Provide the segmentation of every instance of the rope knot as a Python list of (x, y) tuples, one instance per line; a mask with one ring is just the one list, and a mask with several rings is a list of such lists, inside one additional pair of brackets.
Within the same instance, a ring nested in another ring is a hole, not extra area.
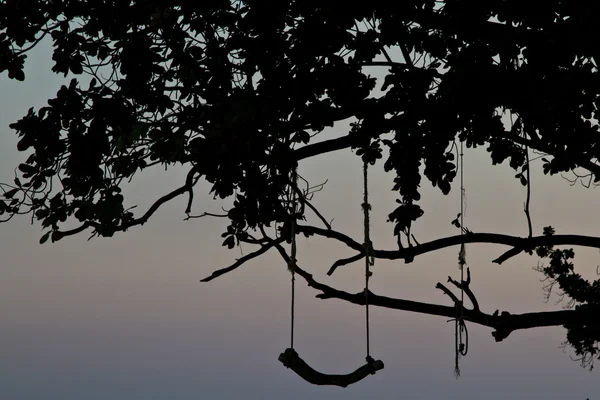
[(292, 259), (287, 263), (288, 270), (293, 273), (295, 273), (297, 265), (296, 260)]
[(363, 245), (363, 246), (365, 257), (370, 267), (371, 266), (375, 265), (375, 260), (374, 253), (373, 244), (371, 240), (367, 238), (367, 239)]
[(464, 244), (465, 243), (462, 243), (460, 249), (458, 259), (459, 268), (462, 270), (464, 266), (465, 264), (466, 266), (466, 248)]

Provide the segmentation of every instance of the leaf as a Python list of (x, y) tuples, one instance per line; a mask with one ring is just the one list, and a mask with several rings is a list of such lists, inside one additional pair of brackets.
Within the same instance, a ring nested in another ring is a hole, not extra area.
[(33, 174), (37, 172), (37, 169), (33, 166), (26, 164), (23, 163), (18, 166), (18, 169), (22, 172), (26, 174), (29, 173), (29, 174)]
[(20, 189), (19, 188), (15, 188), (10, 190), (4, 193), (4, 197), (8, 199), (12, 199), (17, 193)]
[(39, 242), (40, 244), (44, 244), (49, 238), (52, 231), (48, 231), (40, 238)]
[(78, 75), (83, 73), (83, 68), (81, 64), (79, 62), (72, 60), (69, 65), (69, 68), (72, 73)]
[(50, 210), (45, 208), (36, 210), (35, 215), (38, 220), (46, 219), (45, 218), (50, 214)]
[(528, 185), (527, 184), (527, 180), (522, 174), (520, 177), (520, 183), (524, 186)]
[(223, 246), (227, 246), (229, 250), (230, 249), (233, 249), (235, 246), (235, 238), (232, 234), (231, 236), (228, 236), (222, 244)]
[(9, 69), (8, 74), (9, 78), (18, 80), (19, 81), (24, 81), (25, 79), (25, 75), (22, 69), (20, 68), (16, 68), (18, 69), (11, 68), (13, 69)]

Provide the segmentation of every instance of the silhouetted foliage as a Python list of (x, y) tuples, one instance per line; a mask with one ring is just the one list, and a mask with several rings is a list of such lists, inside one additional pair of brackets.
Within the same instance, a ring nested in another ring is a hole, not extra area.
[[(290, 239), (288, 196), (291, 174), (301, 160), (332, 151), (350, 148), (367, 163), (383, 162), (385, 170), (393, 175), (398, 204), (389, 214), (400, 249), (374, 252), (374, 257), (410, 261), (417, 255), (464, 242), (489, 242), (512, 246), (496, 263), (525, 251), (547, 260), (543, 273), (574, 301), (574, 309), (549, 313), (487, 315), (475, 307), (465, 310), (465, 320), (493, 327), (496, 340), (503, 340), (512, 330), (551, 325), (566, 325), (568, 341), (586, 362), (598, 356), (600, 281), (588, 282), (574, 271), (572, 250), (555, 250), (554, 245), (580, 245), (600, 248), (599, 239), (573, 235), (556, 235), (550, 228), (543, 236), (522, 238), (468, 232), (456, 218), (452, 223), (468, 234), (422, 244), (415, 242), (410, 228), (423, 214), (420, 187), (424, 178), (446, 195), (456, 186), (458, 143), (487, 149), (492, 164), (508, 163), (521, 183), (528, 186), (528, 149), (544, 153), (543, 168), (545, 174), (573, 172), (586, 183), (600, 181), (599, 98), (600, 2), (590, 1), (373, 0), (340, 7), (332, 2), (229, 0), (179, 1), (60, 1), (8, 0), (0, 2), (0, 72), (22, 82), (27, 55), (41, 42), (52, 42), (54, 71), (69, 80), (43, 108), (31, 110), (11, 126), (19, 136), (18, 150), (29, 152), (13, 185), (3, 185), (5, 200), (0, 201), (0, 215), (32, 214), (46, 230), (40, 243), (91, 230), (93, 235), (108, 236), (145, 223), (162, 204), (181, 195), (190, 196), (186, 213), (191, 213), (193, 188), (200, 178), (211, 184), (214, 195), (223, 199), (235, 196), (223, 245), (232, 248), (244, 241), (261, 247), (258, 251), (212, 277), (233, 270), (246, 261)], [(154, 166), (188, 165), (188, 178), (180, 188), (157, 200), (147, 212), (136, 216), (122, 194), (121, 183)], [(297, 232), (345, 242), (363, 256), (361, 245), (330, 227), (298, 226)], [(346, 136), (316, 143), (319, 133), (343, 119), (353, 122)], [(310, 286), (322, 291), (321, 298), (337, 297), (360, 304), (360, 300), (315, 281), (298, 270)], [(435, 306), (410, 311), (455, 316), (455, 307)], [(373, 295), (373, 305), (402, 309), (408, 307)], [(299, 220), (312, 210), (305, 191), (296, 188), (303, 196)], [(269, 227), (279, 238), (277, 242), (266, 235)], [(64, 230), (66, 224), (80, 223), (78, 228)]]

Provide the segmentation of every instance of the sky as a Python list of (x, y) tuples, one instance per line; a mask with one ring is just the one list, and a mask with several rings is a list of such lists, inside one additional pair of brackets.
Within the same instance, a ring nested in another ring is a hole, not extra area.
[[(198, 281), (252, 250), (250, 246), (228, 250), (221, 246), (225, 220), (205, 218), (183, 222), (186, 198), (180, 198), (162, 207), (147, 224), (109, 238), (88, 239), (85, 234), (40, 246), (41, 227), (26, 217), (18, 217), (0, 227), (0, 399), (130, 399), (271, 399), (363, 399), (367, 397), (414, 399), (600, 399), (599, 371), (588, 372), (572, 359), (573, 351), (560, 348), (567, 332), (559, 327), (514, 332), (504, 341), (496, 344), (489, 329), (469, 324), (469, 354), (460, 360), (461, 378), (454, 377), (454, 325), (444, 318), (376, 308), (371, 308), (371, 354), (385, 362), (385, 369), (349, 388), (311, 386), (280, 364), (276, 357), (289, 346), (290, 275), (280, 256), (273, 251), (208, 284)], [(295, 346), (300, 356), (319, 371), (346, 374), (364, 363), (365, 351), (364, 308), (336, 300), (319, 300), (301, 279), (297, 281)], [(560, 309), (555, 295), (545, 304), (540, 273), (534, 271), (538, 258), (520, 255), (500, 266), (490, 262), (507, 249), (492, 245), (468, 245), (467, 260), (472, 272), (472, 287), (483, 311), (505, 310), (514, 313)], [(526, 193), (508, 166), (492, 167), (485, 150), (470, 151), (465, 154), (465, 182), (467, 194), (466, 226), (474, 232), (493, 232), (527, 236), (527, 225), (522, 209)], [(299, 173), (312, 183), (328, 182), (315, 196), (314, 203), (335, 228), (361, 241), (361, 160), (349, 152), (339, 151), (301, 162)], [(8, 128), (30, 108), (43, 106), (66, 80), (50, 72), (50, 52), (42, 48), (32, 53), (26, 67), (27, 81), (19, 83), (0, 75), (0, 182), (12, 181), (14, 170), (27, 156), (16, 151), (16, 135)], [(533, 165), (531, 209), (535, 234), (541, 234), (543, 226), (553, 225), (559, 233), (599, 234), (598, 189), (572, 186), (563, 178), (542, 176), (540, 164)], [(434, 284), (459, 277), (456, 247), (418, 257), (413, 263), (376, 261), (371, 291), (386, 296), (451, 305)], [(355, 263), (340, 269), (330, 278), (325, 273), (336, 259), (353, 255), (348, 249), (324, 239), (298, 240), (298, 263), (318, 280), (355, 293), (363, 288), (363, 263)], [(444, 196), (425, 182), (421, 205), (426, 214), (413, 229), (419, 242), (459, 233), (451, 224), (460, 208), (458, 189)], [(391, 180), (378, 165), (371, 172), (372, 238), (377, 249), (394, 249), (393, 226), (385, 222), (395, 203)], [(126, 201), (142, 213), (156, 199), (184, 182), (185, 170), (157, 168), (139, 176), (125, 188)], [(577, 270), (593, 280), (600, 260), (598, 250), (582, 249), (576, 251)], [(194, 212), (219, 212), (224, 203), (213, 200), (205, 183), (196, 192)], [(345, 134), (343, 124), (321, 135), (325, 139)]]

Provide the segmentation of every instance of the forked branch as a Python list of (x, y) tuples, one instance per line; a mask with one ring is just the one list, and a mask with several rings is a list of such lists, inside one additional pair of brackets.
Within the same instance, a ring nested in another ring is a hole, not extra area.
[[(514, 331), (541, 327), (560, 326), (577, 321), (593, 318), (592, 312), (577, 310), (566, 310), (546, 312), (538, 312), (518, 314), (511, 314), (505, 311), (499, 315), (493, 315), (481, 312), (477, 306), (472, 309), (463, 309), (463, 320), (494, 329), (492, 335), (496, 341), (501, 341), (508, 337)], [(456, 307), (419, 302), (382, 296), (369, 292), (369, 305), (424, 314), (455, 318), (456, 314)], [(365, 305), (364, 291), (353, 294), (333, 288), (315, 280), (312, 275), (304, 270), (296, 264), (295, 272), (305, 280), (309, 286), (321, 292), (316, 297), (322, 299), (338, 299), (359, 305)], [(274, 245), (286, 263), (290, 260), (289, 255), (279, 243)], [(453, 293), (451, 297), (457, 300)], [(447, 294), (451, 292), (446, 288)]]
[[(545, 235), (533, 237), (521, 237), (492, 233), (469, 233), (464, 235), (458, 235), (446, 237), (396, 250), (382, 250), (374, 249), (372, 254), (375, 258), (393, 260), (404, 259), (406, 263), (411, 263), (416, 256), (461, 244), (478, 243), (500, 244), (513, 247), (492, 262), (500, 264), (522, 252), (544, 245), (569, 245), (596, 248), (600, 249), (600, 237), (577, 235)], [(337, 240), (364, 256), (364, 250), (361, 244), (343, 233), (330, 229), (324, 229), (307, 225), (298, 225), (296, 230), (308, 236), (317, 235)], [(333, 273), (336, 268), (347, 263), (336, 263), (330, 269), (328, 273)]]

